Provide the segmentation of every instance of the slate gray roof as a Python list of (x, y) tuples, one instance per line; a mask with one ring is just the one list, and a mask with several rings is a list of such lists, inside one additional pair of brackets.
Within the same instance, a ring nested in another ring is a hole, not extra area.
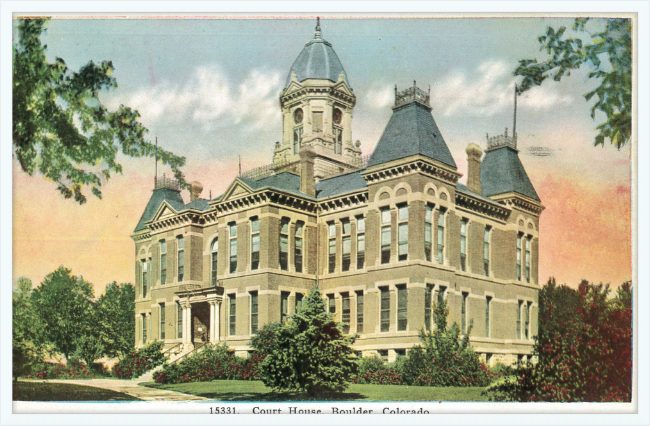
[(516, 150), (508, 146), (502, 146), (495, 149), (486, 151), (484, 158), (481, 163), (481, 184), (483, 195), (488, 197), (509, 192), (516, 192), (534, 199), (540, 202), (540, 200), (520, 160)]
[(459, 192), (471, 195), (491, 204), (496, 205), (502, 208), (504, 207), (504, 205), (497, 202), (482, 195), (469, 190), (465, 185), (459, 182), (456, 182), (456, 188), (457, 192)]
[(395, 109), (368, 163), (367, 167), (388, 162), (413, 155), (420, 154), (452, 167), (456, 169), (456, 164), (434, 120), (429, 108), (417, 102), (413, 102)]
[(248, 185), (251, 189), (255, 190), (266, 187), (276, 188), (277, 189), (303, 196), (308, 196), (300, 191), (300, 176), (292, 173), (284, 172), (279, 174), (270, 176), (266, 178), (257, 181), (250, 179), (241, 177), (237, 178)]
[(316, 194), (318, 199), (322, 199), (362, 189), (368, 187), (365, 179), (361, 176), (360, 171), (356, 171), (330, 178), (319, 181), (315, 185)]
[(163, 201), (166, 201), (177, 211), (181, 209), (185, 206), (179, 191), (165, 188), (161, 188), (153, 191), (152, 195), (134, 231), (137, 232), (146, 229), (145, 223), (152, 219), (159, 208)]
[(338, 81), (340, 74), (343, 72), (346, 84), (351, 87), (346, 73), (337, 55), (329, 42), (319, 38), (315, 38), (307, 43), (293, 64), (290, 70), (285, 83), (285, 88), (289, 86), (293, 72), (295, 74), (299, 83), (308, 79), (326, 79), (334, 82)]

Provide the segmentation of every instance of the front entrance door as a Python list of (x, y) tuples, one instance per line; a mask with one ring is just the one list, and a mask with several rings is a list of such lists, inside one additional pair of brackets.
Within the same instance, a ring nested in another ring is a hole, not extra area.
[(193, 317), (192, 326), (192, 343), (202, 343), (206, 344), (209, 343), (210, 329), (210, 305), (206, 302), (192, 303), (192, 313)]

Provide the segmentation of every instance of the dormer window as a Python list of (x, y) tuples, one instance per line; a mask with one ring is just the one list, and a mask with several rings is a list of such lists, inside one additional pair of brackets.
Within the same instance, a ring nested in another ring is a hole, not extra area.
[(298, 127), (294, 129), (293, 146), (293, 151), (296, 156), (299, 152), (300, 147), (302, 138), (303, 129), (302, 127)]

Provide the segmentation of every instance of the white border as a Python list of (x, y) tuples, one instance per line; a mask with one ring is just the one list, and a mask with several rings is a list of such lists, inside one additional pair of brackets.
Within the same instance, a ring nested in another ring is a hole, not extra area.
[[(561, 2), (511, 2), (503, 1), (481, 2), (359, 2), (355, 1), (298, 3), (288, 1), (268, 2), (147, 2), (141, 1), (117, 2), (26, 2), (6, 1), (1, 3), (0, 27), (1, 31), (0, 81), (3, 95), (1, 101), (0, 142), (0, 276), (2, 280), (1, 317), (0, 424), (94, 424), (98, 425), (135, 423), (160, 425), (192, 423), (197, 424), (257, 423), (278, 424), (294, 423), (305, 424), (352, 423), (394, 424), (403, 419), (393, 416), (378, 416), (364, 417), (345, 415), (330, 417), (301, 415), (277, 416), (240, 415), (232, 416), (193, 416), (189, 418), (181, 414), (155, 414), (160, 413), (199, 412), (209, 406), (225, 406), (229, 404), (163, 403), (76, 404), (75, 412), (114, 413), (101, 416), (12, 414), (11, 391), (11, 302), (12, 262), (12, 226), (11, 103), (11, 63), (12, 13), (35, 13), (43, 11), (61, 14), (134, 13), (143, 15), (155, 8), (156, 15), (179, 13), (200, 14), (218, 12), (232, 16), (245, 12), (254, 15), (288, 13), (294, 15), (334, 13), (377, 15), (383, 13), (401, 13), (441, 12), (446, 14), (483, 12), (496, 13), (521, 12), (525, 13), (556, 12), (571, 14), (578, 10), (586, 14), (601, 12), (638, 12), (638, 76), (638, 118), (648, 117), (648, 75), (649, 5), (648, 1), (590, 2), (567, 1)], [(426, 416), (408, 416), (409, 424), (525, 424), (529, 425), (570, 423), (577, 425), (625, 424), (650, 425), (648, 402), (648, 287), (648, 261), (637, 263), (635, 287), (638, 296), (635, 323), (638, 350), (636, 368), (638, 375), (638, 414), (612, 416), (608, 414), (620, 407), (615, 404), (545, 404), (461, 403), (430, 404), (462, 415), (440, 414), (433, 418)], [(650, 217), (648, 198), (649, 167), (638, 168), (638, 193), (641, 197), (633, 210), (634, 219)], [(650, 164), (649, 130), (647, 118), (638, 121), (638, 164)], [(648, 260), (649, 223), (645, 220), (638, 223), (638, 259)], [(42, 403), (29, 403), (36, 412), (59, 413), (72, 404)], [(149, 415), (133, 417), (131, 413), (139, 412), (144, 406)], [(579, 416), (546, 413), (576, 413), (587, 411), (592, 413)], [(346, 406), (361, 406), (366, 404), (337, 403)], [(529, 417), (523, 413), (545, 413)], [(504, 416), (504, 412), (521, 414)], [(425, 405), (417, 403), (404, 403), (416, 406)]]

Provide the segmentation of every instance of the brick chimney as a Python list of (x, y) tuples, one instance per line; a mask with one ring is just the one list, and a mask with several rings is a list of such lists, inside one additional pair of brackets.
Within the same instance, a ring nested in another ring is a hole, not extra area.
[(481, 149), (478, 145), (472, 143), (468, 145), (466, 149), (468, 165), (467, 188), (471, 191), (480, 195), (482, 195), (481, 180), (481, 158), (483, 153)]
[(312, 146), (308, 145), (304, 145), (299, 152), (300, 158), (300, 172), (301, 184), (300, 188), (301, 192), (313, 197), (315, 196), (315, 182), (314, 173), (315, 153)]
[(192, 202), (199, 198), (202, 192), (203, 188), (202, 184), (200, 182), (194, 181), (189, 184), (190, 186), (190, 202)]

